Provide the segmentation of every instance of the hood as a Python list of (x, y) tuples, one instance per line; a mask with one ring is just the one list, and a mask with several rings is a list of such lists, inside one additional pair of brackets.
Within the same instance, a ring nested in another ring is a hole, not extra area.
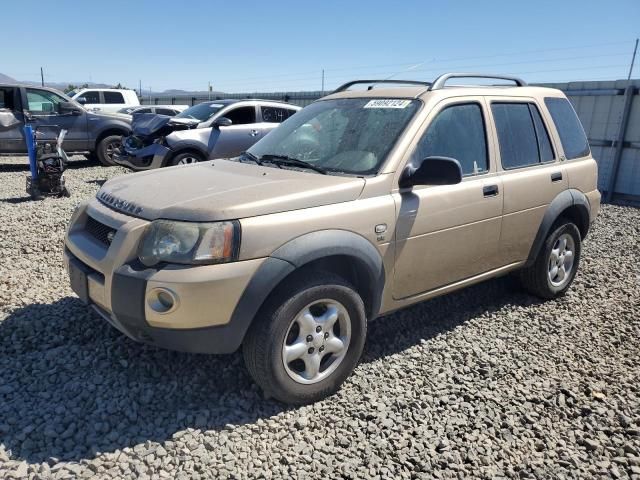
[(94, 112), (87, 110), (88, 119), (101, 120), (105, 120), (107, 121), (116, 119), (122, 121), (127, 124), (131, 124), (131, 117), (127, 118), (118, 113), (112, 112), (114, 113), (106, 112)]
[(159, 169), (121, 176), (106, 182), (97, 194), (98, 200), (114, 209), (148, 220), (165, 219), (192, 221), (215, 221), (237, 219), (356, 200), (365, 186), (364, 178), (323, 175), (311, 172), (265, 167), (225, 160), (216, 160), (197, 164)]
[(134, 135), (145, 137), (156, 134), (159, 135), (165, 135), (176, 130), (182, 130), (196, 127), (201, 122), (197, 119), (177, 118), (151, 113), (142, 113), (133, 115), (132, 124), (132, 130)]

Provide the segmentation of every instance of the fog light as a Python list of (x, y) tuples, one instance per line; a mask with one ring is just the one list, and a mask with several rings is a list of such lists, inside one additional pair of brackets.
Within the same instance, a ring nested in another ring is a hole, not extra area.
[(164, 288), (156, 288), (147, 293), (147, 302), (149, 307), (156, 312), (163, 314), (172, 312), (178, 307), (179, 301), (177, 295), (171, 290)]

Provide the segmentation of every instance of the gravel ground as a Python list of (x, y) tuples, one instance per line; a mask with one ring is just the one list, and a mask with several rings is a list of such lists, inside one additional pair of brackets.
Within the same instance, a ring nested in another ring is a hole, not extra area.
[(175, 353), (133, 343), (88, 311), (70, 290), (61, 262), (61, 244), (66, 223), (77, 201), (94, 194), (104, 179), (124, 173), (123, 169), (94, 166), (85, 161), (75, 161), (67, 176), (73, 197), (33, 202), (25, 198), (26, 159), (0, 159), (0, 477), (5, 478), (248, 478), (500, 478), (640, 478), (640, 268), (640, 209), (606, 206), (585, 245), (580, 274), (566, 298), (543, 303), (516, 290), (508, 278), (491, 281), (393, 314), (372, 324), (363, 361), (338, 395), (309, 407), (289, 408), (262, 398), (245, 371), (239, 354), (217, 357)]

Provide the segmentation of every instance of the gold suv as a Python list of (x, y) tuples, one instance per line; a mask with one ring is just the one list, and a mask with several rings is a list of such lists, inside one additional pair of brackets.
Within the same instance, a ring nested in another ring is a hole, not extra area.
[[(368, 321), (387, 313), (484, 280), (517, 271), (526, 290), (547, 300), (565, 294), (577, 273), (582, 243), (599, 209), (600, 195), (596, 187), (597, 168), (579, 120), (562, 91), (528, 86), (518, 78), (468, 74), (443, 74), (432, 83), (394, 80), (350, 82), (292, 116), (240, 156), (123, 176), (106, 182), (94, 199), (80, 205), (72, 217), (65, 242), (64, 258), (75, 293), (110, 323), (133, 340), (182, 351), (208, 353), (230, 353), (242, 346), (247, 369), (266, 394), (292, 404), (313, 402), (335, 392), (355, 367), (363, 349)], [(501, 85), (448, 85), (453, 78), (478, 78)]]

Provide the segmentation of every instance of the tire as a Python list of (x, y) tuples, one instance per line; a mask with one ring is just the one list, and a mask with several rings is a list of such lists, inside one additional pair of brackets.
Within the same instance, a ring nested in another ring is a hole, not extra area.
[[(298, 405), (316, 402), (336, 392), (358, 364), (365, 342), (367, 324), (364, 303), (353, 287), (339, 276), (323, 272), (312, 272), (288, 282), (270, 297), (252, 324), (243, 344), (244, 361), (250, 374), (266, 395), (288, 404)], [(285, 363), (285, 349), (290, 351), (291, 362)], [(317, 376), (313, 376), (314, 365), (319, 366)], [(320, 326), (321, 330), (316, 330), (312, 325)]]
[[(533, 264), (520, 272), (520, 280), (526, 291), (544, 299), (554, 299), (564, 295), (573, 282), (579, 266), (581, 250), (581, 238), (580, 233), (576, 225), (566, 220), (561, 219), (553, 228), (551, 232), (547, 237)], [(567, 258), (571, 253), (571, 259)], [(559, 258), (557, 253), (562, 254)]]
[(111, 135), (102, 139), (97, 146), (96, 152), (98, 160), (105, 166), (112, 166), (117, 164), (110, 158), (114, 150), (122, 145), (122, 135)]
[(194, 152), (183, 152), (176, 155), (169, 159), (167, 166), (173, 166), (180, 165), (197, 163), (203, 161), (203, 158), (201, 154)]

